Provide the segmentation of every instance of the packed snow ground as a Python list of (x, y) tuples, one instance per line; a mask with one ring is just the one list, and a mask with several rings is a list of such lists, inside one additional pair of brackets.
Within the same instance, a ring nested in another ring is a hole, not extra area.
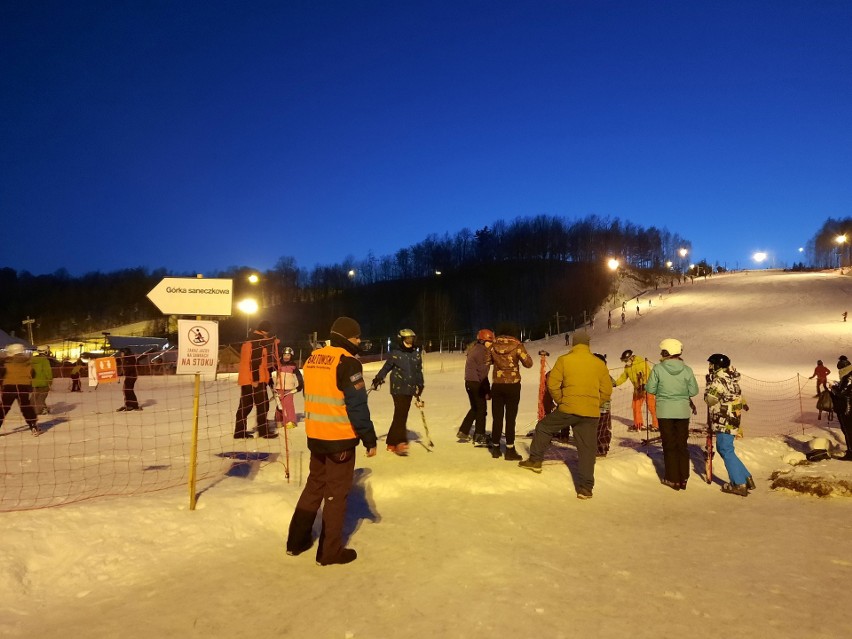
[[(758, 489), (747, 498), (726, 495), (700, 479), (700, 441), (692, 441), (695, 473), (686, 492), (674, 492), (659, 484), (660, 448), (636, 446), (617, 421), (613, 453), (597, 463), (594, 499), (577, 501), (570, 474), (577, 460), (573, 448), (553, 448), (541, 476), (455, 440), (454, 434), (467, 408), (459, 354), (426, 356), (426, 412), (435, 451), (414, 444), (408, 459), (381, 452), (373, 459), (359, 454), (356, 485), (350, 498), (348, 528), (360, 558), (351, 565), (319, 568), (310, 552), (294, 559), (283, 552), (286, 529), (308, 468), (302, 427), (293, 432), (292, 479), (287, 483), (280, 463), (259, 464), (248, 477), (228, 477), (208, 487), (190, 512), (185, 488), (129, 498), (106, 498), (60, 508), (0, 514), (0, 635), (25, 637), (458, 637), (848, 637), (852, 631), (843, 587), (852, 577), (852, 562), (844, 542), (852, 536), (852, 499), (822, 498), (769, 489), (768, 476), (785, 466), (782, 458), (817, 433), (842, 443), (838, 429), (814, 425), (801, 436), (748, 436), (736, 446), (757, 481)], [(628, 303), (628, 324), (607, 331), (605, 310), (598, 315), (591, 346), (614, 361), (626, 347), (653, 358), (662, 337), (677, 337), (686, 344), (685, 359), (701, 379), (709, 353), (725, 351), (743, 374), (767, 381), (810, 375), (818, 358), (833, 369), (838, 354), (849, 354), (851, 323), (841, 322), (852, 280), (834, 273), (800, 274), (753, 272), (716, 277), (677, 287), (635, 318)], [(536, 368), (526, 372), (518, 425), (521, 433), (535, 419)], [(378, 434), (386, 433), (393, 407), (386, 387), (369, 397)], [(830, 460), (807, 468), (828, 477), (852, 478), (852, 463)], [(565, 352), (563, 336), (529, 344), (530, 351)], [(424, 433), (417, 410), (408, 419), (413, 438)], [(796, 414), (776, 432), (802, 432)], [(223, 423), (229, 424), (234, 406), (223, 407)], [(247, 445), (269, 451), (270, 441)], [(368, 380), (380, 364), (366, 365)], [(720, 481), (727, 479), (717, 456)]]

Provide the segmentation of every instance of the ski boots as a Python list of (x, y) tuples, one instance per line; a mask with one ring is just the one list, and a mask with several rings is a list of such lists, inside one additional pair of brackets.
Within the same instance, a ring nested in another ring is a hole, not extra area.
[(748, 489), (746, 484), (738, 484), (724, 483), (720, 491), (727, 493), (745, 497), (748, 496)]

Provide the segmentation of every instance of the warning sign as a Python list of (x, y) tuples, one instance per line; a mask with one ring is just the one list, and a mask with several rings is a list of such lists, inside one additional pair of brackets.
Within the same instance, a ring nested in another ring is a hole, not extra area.
[(178, 320), (178, 343), (177, 374), (215, 374), (218, 361), (218, 324), (213, 321), (185, 320)]

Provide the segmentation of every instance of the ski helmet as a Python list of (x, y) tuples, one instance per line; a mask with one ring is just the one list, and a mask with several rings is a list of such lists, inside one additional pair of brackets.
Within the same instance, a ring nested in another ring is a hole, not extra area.
[(416, 337), (415, 333), (412, 329), (406, 328), (402, 328), (398, 333), (399, 339), (404, 339), (409, 337), (412, 338)]
[(629, 358), (633, 357), (633, 351), (629, 349), (626, 349), (621, 355), (620, 359), (622, 362), (626, 362)]
[(487, 341), (494, 342), (495, 340), (495, 336), (493, 331), (489, 329), (481, 329), (477, 334), (477, 340), (483, 342)]
[(660, 344), (661, 353), (665, 357), (681, 355), (683, 350), (683, 345), (679, 340), (672, 338), (663, 339)]
[(716, 353), (709, 357), (707, 361), (709, 362), (711, 366), (714, 370), (723, 369), (727, 369), (730, 365), (730, 358), (724, 354)]
[(282, 355), (288, 355), (292, 357), (294, 356), (294, 349), (288, 346), (284, 347), (282, 351)]

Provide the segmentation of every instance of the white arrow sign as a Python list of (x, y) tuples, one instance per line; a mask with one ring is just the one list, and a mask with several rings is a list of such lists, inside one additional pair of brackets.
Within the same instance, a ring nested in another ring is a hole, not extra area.
[(146, 295), (163, 313), (169, 315), (185, 315), (230, 316), (232, 312), (232, 297), (233, 281), (228, 279), (177, 278), (165, 277)]

